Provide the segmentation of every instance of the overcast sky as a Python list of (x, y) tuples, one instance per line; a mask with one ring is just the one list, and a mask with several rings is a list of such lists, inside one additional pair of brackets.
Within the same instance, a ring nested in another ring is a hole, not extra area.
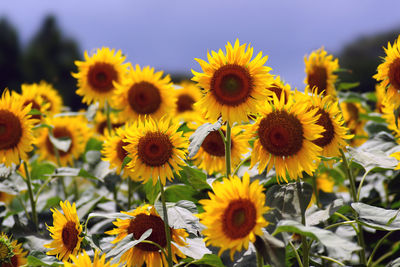
[(214, 0), (140, 0), (70, 0), (66, 1), (56, 0), (0, 0), (0, 16), (5, 16), (19, 30), (22, 41), (26, 42), (39, 29), (45, 15), (54, 13), (60, 26), (67, 35), (77, 40), (82, 51), (105, 46), (122, 50), (132, 64), (148, 65), (170, 73), (180, 72), (190, 75), (191, 68), (199, 72), (200, 68), (194, 58), (206, 59), (207, 50), (217, 50), (224, 47), (227, 41), (234, 42), (237, 37), (242, 42), (250, 42), (257, 53), (260, 51), (269, 56), (267, 63), (273, 70), (273, 74), (279, 75), (294, 87), (303, 88), (304, 70), (304, 56), (313, 50), (323, 46), (331, 53), (337, 53), (346, 44), (359, 37), (393, 29), (400, 26), (400, 0), (394, 0)]

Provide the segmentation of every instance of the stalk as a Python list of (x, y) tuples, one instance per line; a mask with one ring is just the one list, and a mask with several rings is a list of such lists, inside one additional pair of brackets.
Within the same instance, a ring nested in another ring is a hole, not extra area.
[(161, 181), (160, 182), (160, 190), (162, 203), (164, 218), (164, 224), (166, 236), (167, 244), (167, 250), (168, 258), (167, 256), (168, 266), (171, 267), (173, 266), (172, 257), (171, 240), (171, 236), (170, 229), (168, 221), (168, 216), (167, 212), (165, 196), (164, 187)]
[(227, 179), (230, 175), (231, 173), (231, 128), (228, 120), (227, 122), (227, 127), (225, 141), (224, 139), (225, 145), (225, 153), (226, 171), (226, 175)]
[(30, 174), (26, 161), (23, 161), (23, 163), (26, 175), (26, 181), (31, 204), (32, 214), (32, 219), (37, 230), (38, 228), (38, 217), (36, 211), (36, 203), (34, 200), (33, 192), (32, 187)]

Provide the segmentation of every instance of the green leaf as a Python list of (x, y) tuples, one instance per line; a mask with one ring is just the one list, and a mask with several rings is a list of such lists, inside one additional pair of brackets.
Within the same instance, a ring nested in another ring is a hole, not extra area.
[(188, 200), (193, 202), (197, 202), (199, 200), (193, 196), (199, 193), (198, 192), (190, 186), (186, 185), (177, 185), (173, 184), (175, 185), (168, 186), (165, 190), (166, 201), (171, 202), (177, 202), (180, 200)]
[(360, 84), (359, 82), (355, 82), (351, 83), (347, 82), (342, 82), (338, 84), (337, 89), (338, 90), (350, 90), (350, 89), (358, 87)]
[(296, 233), (300, 235), (306, 236), (315, 240), (317, 240), (328, 249), (329, 254), (334, 258), (343, 259), (350, 259), (352, 252), (362, 249), (362, 248), (346, 239), (342, 238), (331, 231), (312, 226), (305, 226), (300, 223), (296, 221), (288, 220), (283, 220), (279, 222), (278, 226), (275, 231), (272, 235), (276, 235), (278, 233), (285, 232)]
[(51, 266), (61, 266), (65, 265), (61, 262), (57, 261), (58, 260), (54, 257), (48, 256), (45, 254), (41, 252), (35, 251), (31, 251), (30, 255), (27, 258), (27, 265), (31, 267)]
[(359, 114), (360, 119), (367, 121), (371, 121), (375, 122), (379, 124), (386, 123), (385, 119), (383, 118), (382, 118), (381, 114), (377, 113), (369, 113), (367, 114)]
[(46, 180), (50, 174), (54, 173), (54, 172), (56, 168), (53, 164), (49, 163), (38, 163), (37, 161), (31, 164), (32, 169), (31, 170), (31, 179), (34, 180), (38, 179), (42, 180)]
[(100, 196), (98, 197), (87, 202), (86, 202), (82, 205), (77, 208), (77, 214), (80, 219), (83, 219), (97, 204), (98, 203), (104, 199), (104, 196)]
[(200, 148), (202, 143), (209, 133), (217, 130), (221, 128), (222, 124), (222, 119), (219, 119), (216, 123), (212, 124), (210, 123), (206, 123), (198, 127), (195, 131), (189, 138), (190, 144), (188, 148), (188, 153), (189, 151), (188, 157), (191, 158), (195, 156)]
[(154, 204), (154, 202), (160, 192), (159, 179), (155, 185), (153, 185), (153, 181), (152, 179), (148, 179), (150, 180), (145, 184), (144, 184), (143, 188), (146, 195), (146, 197), (150, 204)]
[(182, 169), (176, 177), (184, 183), (191, 186), (196, 190), (201, 190), (199, 191), (206, 189), (211, 190), (211, 186), (207, 183), (207, 175), (200, 170), (192, 168), (188, 166), (183, 166)]
[(28, 112), (28, 115), (41, 115), (42, 117), (43, 113), (40, 112), (40, 110), (33, 108)]
[(221, 260), (220, 257), (214, 254), (205, 254), (201, 259), (193, 261), (192, 263), (195, 264), (201, 265), (201, 264), (210, 266), (215, 267), (225, 267), (225, 266)]
[(306, 219), (307, 225), (317, 225), (323, 222), (325, 222), (340, 208), (344, 205), (344, 203), (342, 199), (335, 199), (331, 204), (326, 207), (326, 209), (322, 210), (316, 207), (315, 205), (306, 210)]
[(199, 264), (198, 260), (199, 262), (200, 260), (201, 262), (205, 255), (208, 255), (212, 253), (206, 246), (204, 241), (203, 238), (188, 238), (184, 241), (188, 244), (186, 246), (182, 246), (176, 245), (181, 252), (187, 256), (197, 260), (191, 263)]
[(121, 173), (125, 167), (132, 159), (130, 157), (126, 156), (123, 161), (122, 165), (121, 166)]
[(102, 146), (103, 142), (95, 138), (90, 138), (86, 145), (85, 150), (85, 152), (92, 150), (100, 151), (102, 150)]
[(257, 236), (254, 244), (256, 248), (257, 252), (261, 254), (265, 262), (268, 262), (272, 266), (283, 267), (286, 265), (285, 261), (286, 247), (284, 243), (280, 240), (272, 236), (265, 232), (262, 236)]
[(351, 204), (352, 208), (359, 214), (359, 221), (363, 224), (372, 228), (385, 231), (391, 231), (400, 230), (400, 218), (398, 215), (399, 211), (397, 210), (385, 209), (369, 205), (359, 202)]
[(80, 169), (77, 175), (78, 176), (91, 179), (94, 180), (101, 181), (99, 182), (104, 182), (104, 180), (97, 177), (93, 175), (84, 169), (82, 169), (84, 168)]
[(57, 138), (53, 136), (52, 132), (50, 132), (49, 135), (49, 139), (51, 143), (55, 146), (55, 148), (61, 151), (66, 152), (68, 151), (72, 143), (72, 140), (69, 138)]
[[(390, 133), (392, 132), (388, 129), (387, 124), (386, 122), (382, 122), (372, 121), (370, 117), (369, 119), (367, 115), (366, 118), (368, 120), (364, 128), (368, 135), (368, 136), (373, 137), (382, 132), (385, 132)], [(364, 139), (368, 139), (367, 137), (363, 137)], [(363, 116), (359, 115), (361, 116), (359, 117), (365, 117)], [(356, 135), (355, 137), (357, 137)]]
[(122, 255), (127, 251), (147, 238), (151, 235), (152, 231), (152, 229), (148, 229), (148, 230), (144, 232), (140, 238), (136, 240), (133, 239), (133, 234), (128, 235), (116, 244), (116, 245), (112, 250), (107, 253), (107, 256), (113, 258), (112, 263), (117, 263)]

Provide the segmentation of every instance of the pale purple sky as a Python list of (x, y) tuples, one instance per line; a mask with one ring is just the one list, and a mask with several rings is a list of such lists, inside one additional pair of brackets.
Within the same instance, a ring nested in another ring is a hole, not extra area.
[(56, 0), (0, 0), (0, 17), (5, 16), (19, 30), (22, 41), (26, 42), (39, 28), (46, 14), (55, 14), (59, 24), (67, 35), (74, 38), (79, 42), (82, 52), (103, 46), (119, 49), (127, 55), (127, 59), (134, 64), (149, 65), (169, 73), (181, 72), (190, 75), (191, 68), (199, 72), (200, 68), (194, 58), (206, 59), (207, 50), (217, 50), (224, 47), (227, 41), (234, 42), (237, 37), (242, 42), (250, 42), (257, 53), (260, 51), (269, 56), (267, 63), (273, 69), (272, 73), (279, 75), (294, 87), (303, 88), (304, 70), (303, 56), (322, 46), (331, 53), (337, 53), (346, 44), (360, 36), (372, 34), (400, 27), (400, 0), (258, 0), (130, 0), (70, 0), (66, 1)]

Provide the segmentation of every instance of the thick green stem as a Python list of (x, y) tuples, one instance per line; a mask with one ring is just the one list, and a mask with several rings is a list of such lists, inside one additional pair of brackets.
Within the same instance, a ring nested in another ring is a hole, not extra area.
[(301, 259), (298, 253), (296, 248), (292, 242), (290, 240), (289, 243), (291, 247), (292, 247), (293, 251), (294, 252), (299, 266), (302, 267), (303, 267), (303, 265), (301, 261)]
[(112, 130), (112, 126), (110, 116), (111, 108), (107, 101), (105, 103), (106, 114), (107, 124), (108, 133), (111, 135)]
[(166, 236), (167, 244), (167, 252), (168, 256), (167, 259), (169, 267), (172, 267), (173, 265), (172, 258), (171, 239), (170, 227), (169, 227), (167, 210), (166, 205), (166, 201), (165, 196), (164, 187), (161, 181), (159, 181), (160, 183), (160, 190), (162, 203), (164, 218), (164, 223)]
[(257, 250), (256, 253), (257, 263), (257, 267), (262, 267), (264, 266), (263, 262), (263, 258), (261, 254), (261, 252), (260, 254)]
[(227, 123), (227, 127), (225, 141), (225, 153), (226, 171), (226, 176), (229, 177), (231, 173), (231, 128), (228, 120)]
[(32, 214), (32, 218), (35, 225), (36, 229), (38, 228), (38, 219), (36, 211), (36, 203), (34, 200), (33, 192), (32, 187), (30, 174), (26, 161), (23, 161), (23, 163), (26, 175), (26, 181), (31, 204)]
[[(357, 202), (357, 196), (356, 189), (355, 180), (347, 160), (345, 155), (342, 149), (340, 149), (340, 151), (342, 158), (344, 167), (346, 171), (347, 176), (349, 180), (352, 198), (354, 202)], [(365, 252), (365, 244), (362, 226), (358, 223), (358, 232), (356, 231), (358, 243), (358, 245), (362, 248), (359, 252), (359, 253), (361, 264), (365, 266), (367, 262)], [(358, 215), (353, 209), (353, 213), (356, 220), (357, 222), (358, 216)]]

